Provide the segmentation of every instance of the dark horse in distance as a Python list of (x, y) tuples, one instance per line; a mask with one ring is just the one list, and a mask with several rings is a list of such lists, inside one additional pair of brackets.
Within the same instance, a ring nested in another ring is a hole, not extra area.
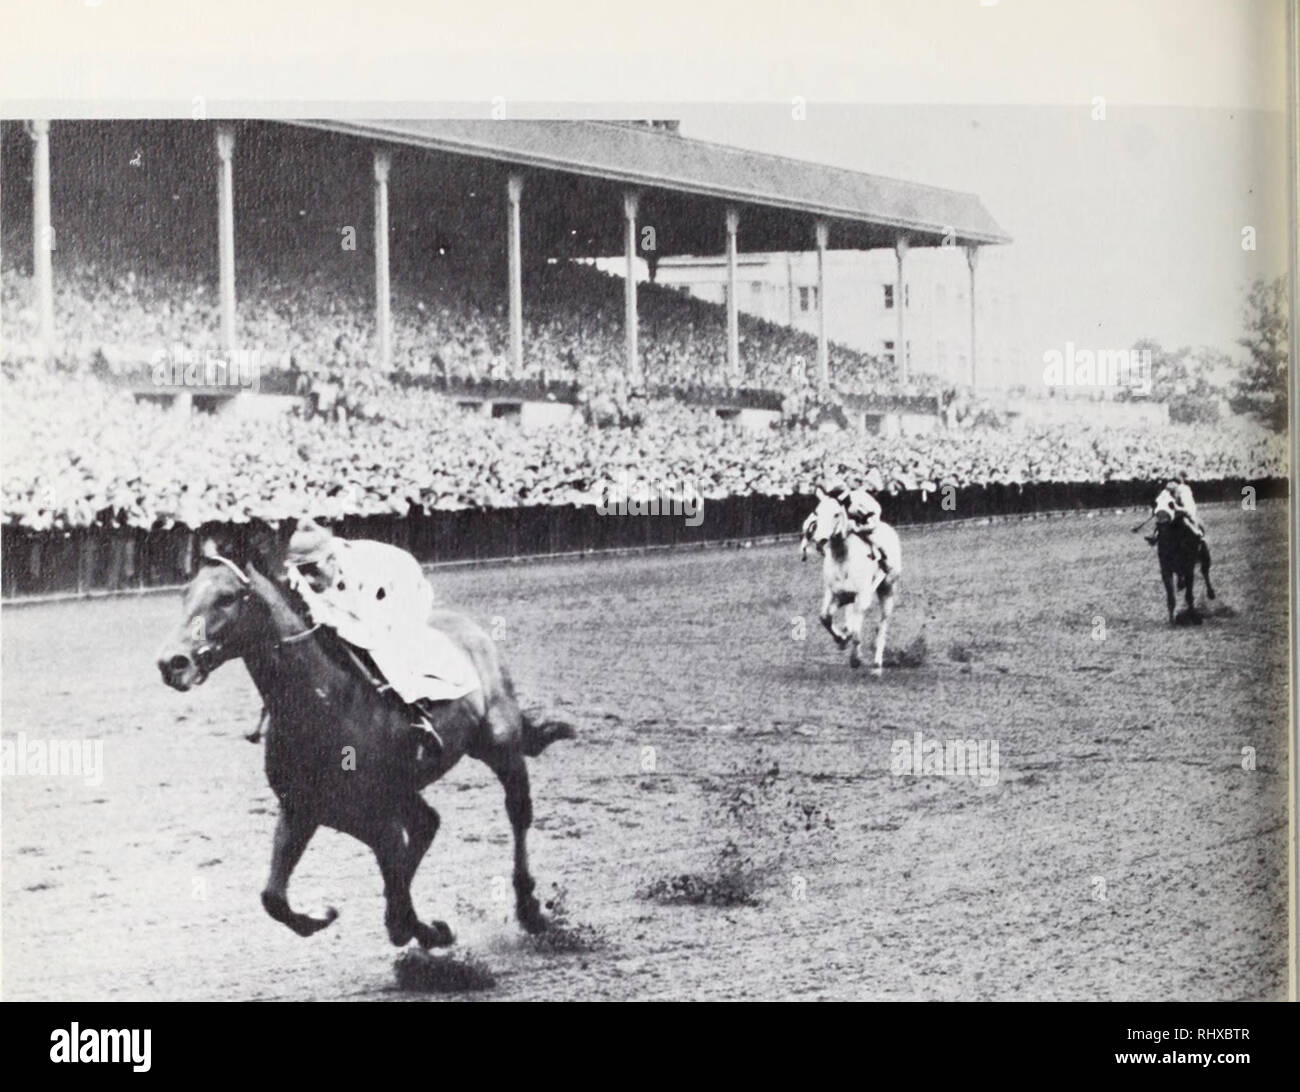
[(1194, 605), (1194, 588), (1195, 570), (1198, 564), (1205, 582), (1207, 599), (1214, 600), (1215, 592), (1210, 580), (1211, 557), (1207, 543), (1187, 525), (1184, 514), (1180, 511), (1156, 507), (1156, 546), (1162, 580), (1165, 590), (1170, 624), (1177, 622), (1175, 586), (1184, 592), (1186, 605), (1185, 619), (1193, 624), (1201, 621)]
[(434, 610), (428, 622), (448, 635), (471, 657), (483, 685), (459, 700), (440, 703), (434, 725), (443, 744), (442, 753), (420, 761), (407, 712), (359, 672), (347, 650), (331, 631), (307, 625), (300, 601), (279, 579), (284, 562), (270, 530), (256, 540), (205, 542), (203, 564), (184, 592), (182, 624), (160, 650), (158, 664), (164, 682), (181, 692), (200, 684), (224, 661), (242, 658), (266, 706), (265, 770), (281, 805), (262, 904), (270, 916), (305, 937), (327, 927), (338, 915), (331, 906), (317, 917), (291, 909), (287, 890), (290, 877), (318, 826), (325, 825), (353, 836), (373, 850), (383, 878), (386, 901), (385, 923), (391, 942), (401, 947), (414, 937), (422, 947), (451, 945), (455, 938), (446, 923), (419, 921), (411, 901), (410, 884), (440, 825), (439, 815), (419, 794), (467, 755), (483, 761), (501, 780), (514, 841), (513, 881), (518, 922), (531, 933), (546, 928), (527, 861), (526, 834), (533, 816), (526, 756), (536, 756), (553, 741), (573, 736), (572, 726), (558, 721), (535, 722), (521, 711), (510, 679), (489, 636), (471, 620), (452, 611)]

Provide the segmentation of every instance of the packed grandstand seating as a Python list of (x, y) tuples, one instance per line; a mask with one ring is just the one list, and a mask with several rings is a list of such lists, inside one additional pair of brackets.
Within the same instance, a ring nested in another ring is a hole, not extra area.
[(1194, 479), (1263, 477), (1285, 473), (1285, 439), (1247, 426), (1197, 430), (1181, 425), (1138, 431), (1069, 428), (953, 430), (920, 437), (884, 439), (848, 431), (785, 427), (756, 433), (744, 430), (705, 409), (671, 401), (649, 403), (640, 425), (626, 427), (577, 424), (561, 428), (521, 429), (516, 422), (466, 413), (437, 392), (380, 390), (370, 417), (342, 419), (288, 413), (268, 421), (201, 413), (188, 418), (134, 397), (80, 369), (53, 369), (35, 363), (6, 365), (3, 382), (4, 508), (6, 524), (36, 531), (100, 525), (153, 528), (255, 518), (278, 520), (310, 514), (328, 518), (440, 509), (592, 503), (611, 480), (688, 482), (706, 498), (751, 493), (777, 496), (806, 491), (821, 479), (841, 474), (896, 491), (989, 482), (1154, 480), (1182, 470)]
[[(371, 298), (364, 262), (318, 268), (290, 262), (240, 270), (240, 341), (288, 367), (289, 389), (312, 394), (303, 409), (269, 422), (199, 414), (186, 419), (131, 394), (121, 375), (142, 370), (159, 346), (215, 344), (219, 325), (215, 284), (163, 262), (80, 259), (63, 250), (55, 266), (57, 362), (40, 365), (28, 351), (37, 327), (30, 274), (12, 267), (3, 271), (5, 523), (35, 530), (111, 524), (147, 528), (221, 520), (378, 514), (424, 509), (584, 503), (618, 476), (691, 483), (706, 497), (751, 493), (788, 496), (841, 469), (894, 490), (989, 482), (1088, 481), (1160, 477), (1181, 469), (1194, 478), (1267, 476), (1284, 472), (1283, 443), (1244, 424), (1199, 431), (1169, 427), (1143, 431), (967, 427), (928, 437), (886, 439), (808, 427), (797, 411), (769, 432), (746, 432), (713, 413), (720, 395), (740, 389), (771, 393), (784, 408), (799, 410), (812, 388), (798, 368), (815, 360), (815, 341), (805, 333), (741, 316), (742, 377), (730, 376), (725, 365), (725, 310), (666, 288), (643, 284), (639, 294), (641, 376), (624, 375), (621, 281), (587, 264), (561, 263), (532, 268), (525, 285), (525, 370), (513, 373), (501, 293), (448, 263), (398, 269), (393, 288), (395, 374), (383, 377), (373, 365)], [(535, 431), (463, 411), (439, 392), (454, 384), (509, 384), (576, 391), (583, 413), (571, 427)], [(879, 361), (834, 345), (831, 383), (839, 393), (935, 394), (936, 386), (899, 387)]]
[[(435, 264), (431, 268), (399, 270), (392, 287), (394, 367), (447, 382), (498, 381), (572, 383), (594, 388), (622, 370), (624, 355), (622, 280), (583, 263), (557, 263), (533, 270), (525, 282), (524, 368), (516, 375), (508, 349), (508, 323), (499, 290), (488, 291), (463, 269)], [(60, 262), (55, 280), (55, 324), (62, 351), (71, 359), (90, 359), (100, 354), (118, 369), (142, 367), (159, 345), (216, 345), (219, 322), (215, 284), (183, 270), (168, 270), (155, 261), (133, 268), (90, 258)], [(240, 274), (239, 343), (289, 365), (312, 385), (337, 387), (345, 402), (362, 401), (375, 385), (372, 297), (360, 263), (315, 270), (306, 262), (293, 277), (256, 267)], [(658, 285), (641, 284), (638, 302), (642, 367), (636, 383), (705, 393), (743, 388), (784, 393), (808, 387), (815, 378), (816, 343), (813, 336), (743, 314), (740, 319), (741, 375), (726, 368), (725, 310)], [(888, 364), (834, 343), (829, 351), (832, 386), (845, 393), (897, 392)], [(37, 332), (31, 278), (11, 268), (3, 275), (3, 303), (9, 340), (18, 346), (33, 341)]]

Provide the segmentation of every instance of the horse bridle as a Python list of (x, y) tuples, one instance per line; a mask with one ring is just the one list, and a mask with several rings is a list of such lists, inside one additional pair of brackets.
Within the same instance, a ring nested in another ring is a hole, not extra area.
[[(193, 653), (195, 664), (207, 677), (216, 666), (225, 661), (223, 654), (226, 642), (221, 640), (205, 640)], [(242, 603), (251, 597), (253, 592), (252, 581), (235, 562), (213, 551), (204, 554), (204, 560), (223, 564), (236, 576), (242, 587), (238, 600)], [(277, 638), (275, 645), (277, 649), (287, 644), (292, 644), (310, 637), (320, 628), (320, 623), (316, 623), (307, 629), (299, 633)]]

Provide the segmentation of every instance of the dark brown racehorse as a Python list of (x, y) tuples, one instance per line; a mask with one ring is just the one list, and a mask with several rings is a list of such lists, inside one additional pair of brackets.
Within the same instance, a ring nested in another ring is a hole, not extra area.
[(1162, 581), (1165, 589), (1170, 624), (1176, 621), (1176, 606), (1175, 583), (1185, 596), (1187, 621), (1197, 623), (1201, 620), (1194, 607), (1194, 587), (1195, 571), (1198, 563), (1205, 582), (1207, 598), (1213, 601), (1215, 593), (1209, 577), (1211, 562), (1209, 549), (1203, 538), (1188, 527), (1183, 512), (1156, 508), (1157, 551)]
[(525, 836), (533, 818), (526, 756), (536, 756), (553, 741), (573, 736), (572, 726), (558, 721), (535, 722), (521, 712), (510, 679), (489, 636), (468, 618), (450, 611), (435, 611), (429, 622), (452, 637), (474, 662), (483, 686), (460, 700), (440, 703), (433, 724), (443, 744), (442, 754), (420, 762), (408, 711), (382, 695), (355, 668), (340, 642), (327, 630), (309, 627), (294, 594), (273, 578), (284, 570), (272, 536), (266, 535), (259, 548), (228, 542), (205, 543), (205, 562), (184, 592), (182, 624), (160, 651), (158, 665), (165, 683), (181, 692), (202, 683), (222, 662), (242, 658), (267, 708), (265, 770), (280, 805), (269, 878), (261, 899), (269, 915), (303, 937), (327, 927), (338, 914), (331, 906), (317, 917), (292, 910), (286, 893), (290, 877), (318, 826), (325, 825), (356, 837), (374, 851), (384, 881), (387, 931), (393, 944), (402, 946), (414, 937), (422, 947), (450, 945), (455, 939), (446, 922), (420, 922), (411, 903), (410, 882), (439, 828), (439, 816), (419, 793), (467, 755), (486, 763), (501, 781), (513, 834), (516, 917), (532, 933), (546, 928), (528, 866)]

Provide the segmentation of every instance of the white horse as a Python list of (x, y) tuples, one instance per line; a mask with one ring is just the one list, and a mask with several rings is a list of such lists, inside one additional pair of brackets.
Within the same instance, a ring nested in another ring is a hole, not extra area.
[(855, 668), (861, 665), (862, 628), (873, 596), (878, 600), (881, 612), (875, 635), (872, 674), (878, 677), (882, 672), (884, 651), (889, 620), (894, 608), (897, 582), (901, 567), (901, 551), (897, 534), (891, 526), (879, 520), (872, 530), (872, 537), (891, 559), (892, 567), (888, 573), (880, 567), (878, 553), (859, 536), (851, 531), (846, 511), (838, 501), (818, 489), (818, 506), (804, 523), (800, 554), (806, 560), (809, 546), (814, 544), (823, 556), (823, 596), (819, 619), (840, 648), (850, 647), (850, 665)]

